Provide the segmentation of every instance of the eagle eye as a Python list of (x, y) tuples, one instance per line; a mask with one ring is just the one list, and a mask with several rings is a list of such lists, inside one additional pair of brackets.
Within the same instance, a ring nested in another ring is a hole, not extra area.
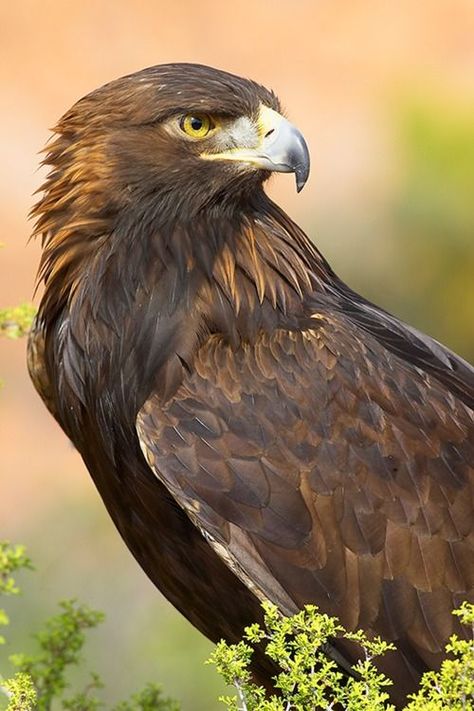
[(206, 136), (214, 126), (214, 125), (211, 119), (207, 114), (195, 113), (191, 114), (188, 114), (181, 118), (180, 123), (180, 128), (189, 136), (193, 138), (202, 138)]

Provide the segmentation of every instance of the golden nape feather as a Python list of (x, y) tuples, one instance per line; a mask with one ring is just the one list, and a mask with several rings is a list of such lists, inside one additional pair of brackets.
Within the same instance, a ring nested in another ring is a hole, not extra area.
[[(208, 638), (238, 640), (245, 625), (261, 618), (260, 599), (273, 600), (285, 614), (313, 602), (348, 626), (383, 636), (398, 647), (379, 666), (394, 679), (393, 702), (400, 707), (426, 669), (438, 668), (450, 633), (465, 633), (450, 612), (463, 600), (474, 600), (473, 470), (474, 454), (474, 372), (471, 366), (435, 341), (404, 324), (354, 293), (339, 279), (299, 227), (265, 195), (263, 184), (272, 172), (293, 172), (300, 190), (309, 174), (309, 153), (302, 134), (283, 116), (276, 95), (255, 83), (202, 65), (156, 66), (112, 82), (84, 97), (60, 121), (45, 160), (51, 169), (34, 212), (44, 248), (38, 277), (45, 289), (30, 342), (29, 370), (39, 393), (81, 455), (116, 526), (136, 560), (165, 596)], [(344, 669), (357, 660), (357, 649), (333, 644)], [(270, 687), (273, 670), (257, 654), (253, 671)]]

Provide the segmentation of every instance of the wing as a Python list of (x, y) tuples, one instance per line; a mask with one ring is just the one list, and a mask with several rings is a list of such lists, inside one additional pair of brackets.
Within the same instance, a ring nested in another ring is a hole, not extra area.
[(311, 601), (330, 614), (336, 614), (349, 629), (360, 627), (399, 642), (411, 670), (430, 666), (457, 624), (449, 612), (461, 600), (474, 596), (474, 515), (473, 498), (474, 424), (473, 412), (438, 380), (402, 359), (342, 313), (315, 316), (313, 329), (303, 332), (279, 331), (261, 336), (255, 345), (243, 344), (237, 351), (215, 335), (198, 352), (193, 371), (166, 405), (153, 394), (138, 414), (138, 433), (149, 465), (224, 560), (257, 596), (273, 600), (287, 614)]
[(376, 338), (379, 343), (401, 358), (431, 374), (449, 390), (472, 409), (474, 409), (474, 370), (470, 364), (431, 337), (400, 321), (389, 313), (376, 306), (351, 290), (348, 286), (336, 277), (330, 286), (330, 292), (323, 295), (315, 294), (311, 300), (311, 308), (313, 312), (330, 308), (332, 313), (344, 314), (353, 323)]

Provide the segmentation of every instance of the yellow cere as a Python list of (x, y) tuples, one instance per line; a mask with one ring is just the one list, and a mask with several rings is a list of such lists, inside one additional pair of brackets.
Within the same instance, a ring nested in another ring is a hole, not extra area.
[(203, 138), (208, 134), (213, 127), (213, 124), (208, 114), (194, 113), (192, 114), (188, 114), (181, 119), (180, 124), (181, 129), (189, 136), (193, 138)]
[(258, 130), (260, 138), (263, 138), (271, 134), (284, 120), (283, 116), (274, 110), (264, 104), (260, 104), (258, 120)]

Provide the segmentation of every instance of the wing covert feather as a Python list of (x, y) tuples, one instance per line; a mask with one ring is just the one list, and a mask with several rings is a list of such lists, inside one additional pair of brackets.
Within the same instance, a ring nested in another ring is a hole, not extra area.
[(164, 404), (153, 394), (143, 407), (136, 422), (143, 449), (152, 469), (220, 554), (260, 596), (278, 600), (287, 613), (311, 601), (330, 614), (337, 614), (348, 628), (360, 626), (416, 646), (418, 655), (438, 653), (457, 624), (447, 612), (462, 598), (473, 598), (474, 568), (473, 462), (474, 458), (473, 412), (434, 378), (398, 357), (341, 315), (314, 318), (314, 329), (304, 332), (279, 331), (261, 335), (255, 345), (244, 344), (237, 350), (213, 335), (196, 355), (195, 368), (172, 399)]

